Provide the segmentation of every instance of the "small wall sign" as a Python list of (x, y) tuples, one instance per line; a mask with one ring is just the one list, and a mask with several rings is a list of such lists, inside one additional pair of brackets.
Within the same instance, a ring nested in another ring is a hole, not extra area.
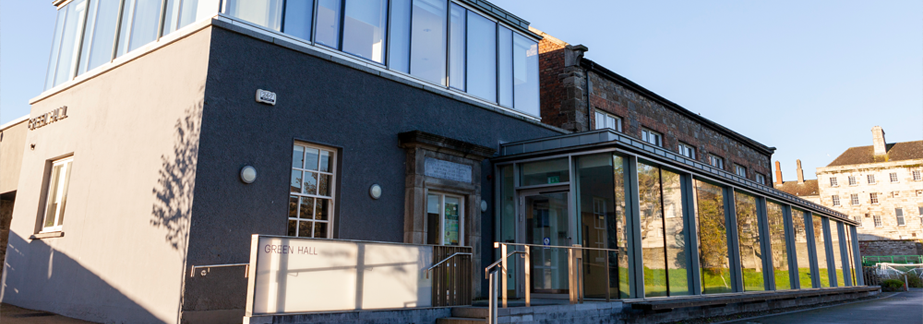
[(275, 105), (276, 103), (276, 93), (270, 91), (259, 89), (257, 89), (256, 96), (256, 101), (258, 102), (265, 103), (271, 105)]
[(28, 124), (28, 129), (33, 130), (37, 129), (56, 122), (67, 118), (67, 106), (62, 106), (51, 111), (38, 116), (34, 118), (29, 119)]
[(425, 176), (449, 180), (468, 183), (472, 183), (472, 167), (469, 165), (452, 162), (429, 157), (426, 157), (424, 161), (424, 174)]

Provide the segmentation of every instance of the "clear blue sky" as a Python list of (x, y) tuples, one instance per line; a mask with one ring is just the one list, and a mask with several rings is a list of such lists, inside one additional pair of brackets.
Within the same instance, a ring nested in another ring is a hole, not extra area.
[[(814, 178), (814, 168), (828, 164), (848, 147), (871, 145), (871, 128), (877, 124), (885, 129), (888, 142), (923, 140), (923, 0), (855, 1), (630, 1), (492, 0), (495, 4), (531, 22), (533, 26), (572, 44), (584, 44), (591, 49), (585, 56), (686, 108), (764, 144), (778, 148), (772, 159), (781, 161), (785, 180), (794, 179), (795, 159), (801, 159), (808, 178)], [(55, 12), (50, 0), (0, 0), (0, 124), (29, 113), (28, 100), (41, 92), (49, 53)]]

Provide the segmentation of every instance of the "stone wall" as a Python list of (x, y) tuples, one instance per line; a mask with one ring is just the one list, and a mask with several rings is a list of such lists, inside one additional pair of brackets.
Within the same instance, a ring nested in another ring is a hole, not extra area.
[[(0, 199), (0, 262), (4, 262), (5, 258), (9, 235), (10, 226), (12, 218), (12, 214), (14, 202), (13, 200), (8, 200)], [(6, 267), (0, 267), (0, 273), (1, 275)]]
[[(913, 181), (912, 170), (920, 170), (923, 160), (906, 160), (897, 162), (875, 163), (817, 168), (817, 175), (821, 204), (840, 212), (861, 223), (857, 228), (858, 237), (860, 241), (915, 239), (923, 239), (923, 181)], [(903, 214), (903, 225), (899, 224), (895, 209), (900, 209)], [(891, 182), (890, 173), (896, 173), (897, 181)], [(851, 199), (852, 195), (857, 195), (858, 203), (854, 205)], [(855, 177), (855, 185), (850, 185), (849, 176)], [(830, 178), (835, 178), (837, 185), (831, 185)], [(874, 176), (874, 183), (869, 182), (869, 175)], [(833, 204), (835, 195), (840, 204)], [(876, 227), (876, 215), (881, 219)]]
[(901, 255), (923, 255), (923, 239), (919, 239), (915, 240), (887, 240), (863, 241), (859, 242), (860, 252), (861, 256), (878, 256)]
[(586, 84), (585, 71), (577, 65), (577, 56), (567, 57), (566, 54), (574, 52), (568, 50), (569, 44), (531, 27), (532, 31), (544, 37), (539, 44), (539, 61), (541, 112), (542, 122), (571, 131), (583, 131), (588, 129), (588, 122), (586, 96)]

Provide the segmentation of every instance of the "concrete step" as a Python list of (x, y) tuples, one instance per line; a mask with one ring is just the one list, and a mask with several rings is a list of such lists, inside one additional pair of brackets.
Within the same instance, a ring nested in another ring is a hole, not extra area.
[(486, 319), (488, 315), (488, 307), (456, 307), (451, 309), (451, 313), (452, 317), (469, 318), (482, 319)]
[(486, 323), (486, 318), (477, 318), (455, 317), (449, 317), (447, 318), (441, 318), (437, 319), (436, 324), (481, 324)]

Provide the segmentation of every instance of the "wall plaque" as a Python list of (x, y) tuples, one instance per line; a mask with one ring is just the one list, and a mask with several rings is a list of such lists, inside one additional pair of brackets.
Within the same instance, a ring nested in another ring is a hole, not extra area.
[(429, 157), (426, 157), (424, 162), (425, 166), (425, 176), (461, 182), (472, 183), (472, 167), (469, 165), (452, 162)]

